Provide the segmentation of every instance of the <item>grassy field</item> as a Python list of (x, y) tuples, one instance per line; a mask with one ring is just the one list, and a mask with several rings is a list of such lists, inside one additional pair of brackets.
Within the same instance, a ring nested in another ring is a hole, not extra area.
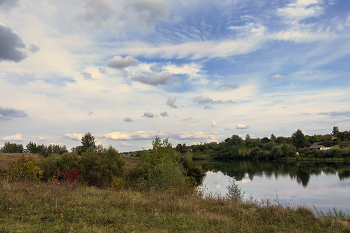
[(246, 204), (233, 202), (220, 198), (209, 197), (205, 198), (198, 197), (192, 193), (178, 193), (172, 190), (162, 191), (151, 190), (143, 193), (131, 190), (123, 190), (101, 189), (80, 185), (76, 183), (37, 183), (21, 182), (9, 183), (5, 180), (0, 180), (0, 232), (350, 232), (349, 219), (319, 218), (314, 216), (311, 210), (301, 207), (297, 208), (285, 207), (281, 205), (271, 205), (264, 203), (259, 207), (255, 204)]
[[(226, 198), (214, 196), (203, 197), (200, 192), (168, 190), (155, 190), (151, 189), (145, 192), (129, 189), (98, 188), (74, 182), (10, 182), (6, 179), (0, 179), (0, 232), (350, 232), (350, 219), (346, 217), (316, 217), (311, 210), (304, 207), (293, 207), (256, 201), (244, 202), (233, 202)], [(0, 154), (1, 162), (6, 161), (5, 169), (12, 160), (19, 158), (19, 154)], [(126, 162), (126, 169), (130, 169), (137, 164), (137, 157), (122, 157)]]

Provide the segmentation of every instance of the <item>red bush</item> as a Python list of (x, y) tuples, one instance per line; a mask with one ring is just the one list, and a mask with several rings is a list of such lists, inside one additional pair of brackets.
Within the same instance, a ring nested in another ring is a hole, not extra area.
[(68, 170), (63, 173), (63, 177), (64, 181), (67, 181), (72, 182), (76, 179), (80, 172), (79, 169), (73, 168), (72, 170)]

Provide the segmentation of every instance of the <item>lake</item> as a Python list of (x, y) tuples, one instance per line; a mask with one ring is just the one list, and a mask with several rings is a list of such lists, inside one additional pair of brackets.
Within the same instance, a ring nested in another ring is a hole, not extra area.
[(340, 162), (276, 162), (254, 161), (237, 161), (233, 162), (213, 162), (207, 165), (209, 170), (204, 178), (202, 187), (206, 189), (205, 193), (216, 193), (225, 196), (227, 191), (226, 187), (230, 184), (230, 180), (234, 179), (236, 184), (245, 192), (244, 199), (247, 199), (251, 194), (254, 199), (260, 201), (265, 198), (273, 201), (277, 200), (281, 203), (292, 206), (301, 205), (305, 205), (310, 207), (314, 210), (313, 206), (326, 213), (330, 209), (336, 208), (350, 215), (350, 162)]

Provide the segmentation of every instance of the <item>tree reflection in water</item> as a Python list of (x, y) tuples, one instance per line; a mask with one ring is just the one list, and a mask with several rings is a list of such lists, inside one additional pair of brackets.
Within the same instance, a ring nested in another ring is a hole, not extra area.
[(237, 181), (241, 181), (247, 173), (250, 180), (253, 180), (255, 176), (261, 177), (264, 175), (271, 180), (273, 175), (276, 179), (281, 176), (289, 176), (293, 180), (295, 179), (301, 185), (306, 188), (309, 182), (311, 175), (319, 175), (323, 172), (327, 175), (333, 175), (337, 174), (340, 180), (349, 179), (350, 177), (350, 162), (294, 162), (260, 161), (235, 161), (233, 162), (219, 162), (206, 164), (207, 169), (214, 172), (218, 172), (220, 171), (224, 174), (233, 178)]

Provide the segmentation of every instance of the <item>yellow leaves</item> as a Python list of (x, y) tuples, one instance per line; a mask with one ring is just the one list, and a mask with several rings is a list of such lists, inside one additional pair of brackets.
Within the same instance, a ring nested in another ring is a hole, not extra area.
[(10, 164), (10, 168), (8, 171), (8, 175), (11, 180), (20, 180), (39, 181), (41, 180), (43, 176), (43, 172), (40, 168), (40, 167), (36, 166), (35, 162), (31, 157), (27, 160), (25, 156), (21, 156), (18, 160)]

